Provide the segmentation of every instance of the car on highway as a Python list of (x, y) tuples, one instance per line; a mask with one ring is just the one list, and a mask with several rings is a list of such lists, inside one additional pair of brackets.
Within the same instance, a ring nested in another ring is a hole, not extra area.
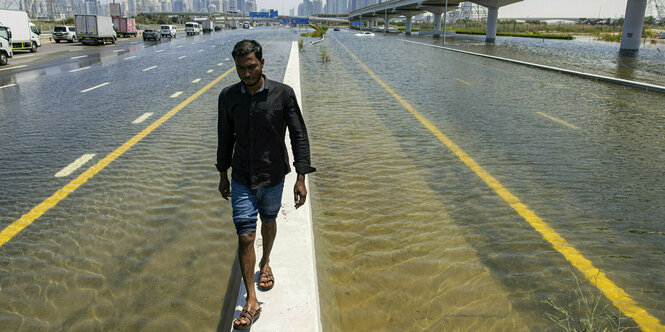
[(77, 41), (76, 34), (76, 30), (74, 26), (55, 26), (52, 31), (52, 36), (53, 40), (57, 43), (64, 40), (68, 41), (70, 43)]
[(333, 30), (334, 31), (340, 31), (340, 28), (335, 27)]
[(162, 25), (160, 28), (161, 33), (162, 37), (175, 38), (176, 38), (177, 31), (177, 27), (174, 25)]
[(374, 37), (375, 35), (375, 34), (371, 32), (366, 31), (364, 32), (354, 34), (354, 36), (361, 37)]
[(161, 42), (161, 35), (160, 31), (153, 29), (145, 29), (143, 32), (143, 40), (145, 41), (150, 39), (151, 40), (156, 40), (154, 41), (160, 40)]

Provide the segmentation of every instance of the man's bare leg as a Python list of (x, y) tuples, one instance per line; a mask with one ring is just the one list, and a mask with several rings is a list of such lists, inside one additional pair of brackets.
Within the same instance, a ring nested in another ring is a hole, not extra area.
[[(260, 306), (257, 299), (254, 284), (254, 277), (255, 257), (254, 244), (256, 233), (252, 232), (253, 233), (242, 234), (238, 235), (239, 242), (238, 247), (238, 253), (241, 272), (247, 292), (246, 304), (245, 308), (249, 308), (251, 312), (255, 312), (259, 310)], [(233, 324), (237, 326), (247, 325), (251, 323), (247, 319), (239, 317)]]
[(259, 286), (262, 288), (269, 288), (273, 286), (274, 280), (272, 276), (272, 272), (269, 265), (269, 259), (276, 235), (277, 229), (277, 221), (272, 221), (274, 222), (266, 223), (262, 222), (261, 230), (263, 247), (263, 256), (261, 260), (259, 265), (260, 269), (260, 275), (264, 272), (270, 273), (268, 278), (264, 274), (264, 278), (259, 278)]

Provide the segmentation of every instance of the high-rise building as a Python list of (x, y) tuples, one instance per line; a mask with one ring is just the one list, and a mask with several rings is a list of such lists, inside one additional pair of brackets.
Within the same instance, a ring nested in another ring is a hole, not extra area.
[(89, 15), (96, 15), (98, 14), (97, 1), (95, 0), (85, 0), (84, 3), (85, 9), (85, 13)]
[(291, 8), (289, 11), (289, 16), (294, 16), (295, 10), (295, 8)]
[(310, 15), (322, 13), (323, 12), (322, 7), (322, 1), (320, 0), (314, 0), (312, 3), (312, 11), (310, 14)]
[(347, 0), (328, 0), (326, 6), (327, 7), (325, 12), (327, 13), (334, 14), (346, 13), (348, 11)]
[(173, 5), (173, 9), (171, 9), (175, 12), (185, 12), (186, 8), (185, 4), (183, 0), (174, 0)]
[(257, 8), (256, 0), (245, 0), (245, 10), (248, 12), (254, 12), (258, 11)]
[(348, 7), (349, 12), (354, 11), (358, 9), (359, 9), (359, 1), (361, 0), (349, 0), (349, 9)]

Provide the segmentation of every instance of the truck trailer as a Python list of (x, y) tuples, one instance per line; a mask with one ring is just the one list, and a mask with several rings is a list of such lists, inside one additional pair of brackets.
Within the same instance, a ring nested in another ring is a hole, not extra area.
[(135, 37), (139, 34), (135, 23), (135, 19), (126, 17), (113, 17), (113, 22), (117, 35), (122, 38)]
[(206, 20), (201, 22), (202, 30), (204, 33), (208, 33), (214, 31), (214, 26), (213, 21), (209, 20)]
[(110, 16), (90, 15), (75, 15), (75, 21), (77, 37), (83, 44), (95, 45), (104, 44), (107, 42), (116, 43), (117, 35), (114, 29), (112, 18)]
[(11, 45), (11, 36), (12, 38), (11, 31), (5, 26), (0, 26), (0, 65), (7, 65), (9, 58), (13, 57), (13, 51)]
[(14, 51), (19, 50), (28, 50), (31, 52), (36, 52), (37, 48), (41, 46), (40, 38), (39, 36), (41, 32), (37, 28), (30, 20), (27, 13), (24, 11), (0, 9), (0, 26), (4, 26), (10, 29), (12, 37), (11, 40), (11, 44)]

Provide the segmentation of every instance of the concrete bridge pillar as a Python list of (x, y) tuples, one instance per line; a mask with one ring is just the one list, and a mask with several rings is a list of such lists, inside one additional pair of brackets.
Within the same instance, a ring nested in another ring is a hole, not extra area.
[(625, 17), (620, 48), (620, 54), (625, 55), (632, 56), (636, 55), (639, 50), (646, 10), (647, 0), (628, 0), (626, 8)]
[(441, 25), (442, 18), (441, 13), (433, 13), (434, 20), (434, 24), (433, 31), (436, 33), (438, 33), (442, 30)]
[(368, 28), (372, 29), (374, 26), (374, 20), (370, 20), (368, 23)]
[(410, 35), (412, 31), (412, 18), (414, 17), (406, 15), (406, 19), (405, 34)]
[(498, 13), (498, 7), (488, 7), (487, 25), (486, 36), (486, 43), (494, 43), (496, 38), (497, 29)]
[(389, 25), (390, 17), (387, 17), (384, 21), (384, 32), (388, 33)]

